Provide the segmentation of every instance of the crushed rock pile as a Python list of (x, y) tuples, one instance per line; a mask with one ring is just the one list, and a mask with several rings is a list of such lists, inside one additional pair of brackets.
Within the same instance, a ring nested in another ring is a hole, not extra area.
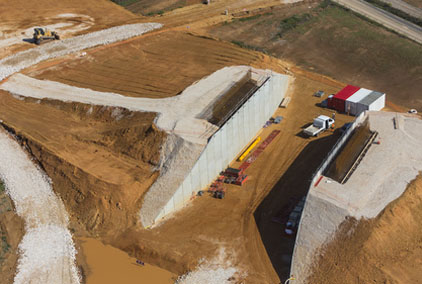
[(75, 261), (76, 252), (70, 231), (68, 229), (68, 216), (62, 201), (54, 194), (49, 178), (38, 168), (32, 162), (18, 144), (0, 130), (0, 179), (4, 181), (6, 191), (13, 201), (18, 215), (25, 221), (25, 234), (19, 246), (19, 258), (14, 283), (56, 283), (79, 284), (80, 280)]

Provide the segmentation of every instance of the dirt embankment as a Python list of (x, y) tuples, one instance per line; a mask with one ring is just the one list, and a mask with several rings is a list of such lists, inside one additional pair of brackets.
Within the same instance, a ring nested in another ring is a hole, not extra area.
[(236, 47), (231, 44), (192, 35), (184, 32), (167, 31), (153, 36), (145, 36), (119, 45), (91, 50), (87, 51), (87, 56), (61, 62), (45, 62), (28, 69), (25, 73), (38, 79), (46, 79), (84, 88), (88, 88), (103, 92), (112, 92), (133, 97), (161, 98), (174, 96), (180, 93), (186, 88), (195, 82), (226, 66), (239, 65), (250, 65), (254, 62), (261, 62), (259, 54)]
[(420, 174), (408, 187), (402, 196), (387, 206), (383, 212), (376, 218), (369, 220), (361, 220), (349, 219), (342, 224), (334, 240), (324, 248), (322, 255), (316, 263), (312, 275), (308, 278), (309, 283), (329, 283), (337, 284), (340, 278), (342, 283), (421, 283), (422, 275), (422, 221), (422, 177)]
[(4, 190), (4, 187), (0, 179), (0, 278), (3, 283), (13, 283), (13, 281), (16, 269), (18, 257), (17, 248), (24, 234), (24, 221), (17, 215), (11, 200)]
[(18, 100), (5, 93), (0, 98), (1, 119), (5, 122), (8, 130), (14, 132), (54, 182), (54, 189), (63, 200), (71, 218), (71, 228), (77, 230), (78, 234), (104, 235), (116, 233), (137, 222), (137, 211), (140, 206), (143, 193), (155, 180), (158, 174), (153, 169), (159, 161), (159, 148), (165, 137), (164, 133), (156, 129), (152, 122), (156, 114), (151, 113), (133, 113), (123, 109), (112, 108), (54, 101)]

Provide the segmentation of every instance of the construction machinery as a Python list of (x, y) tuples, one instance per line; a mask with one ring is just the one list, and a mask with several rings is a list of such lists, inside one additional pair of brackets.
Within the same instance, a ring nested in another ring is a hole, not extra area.
[(48, 30), (50, 29), (44, 28), (46, 29), (40, 28), (34, 28), (33, 40), (35, 44), (39, 45), (42, 41), (49, 40), (59, 40), (60, 38), (60, 37), (57, 32), (53, 31)]

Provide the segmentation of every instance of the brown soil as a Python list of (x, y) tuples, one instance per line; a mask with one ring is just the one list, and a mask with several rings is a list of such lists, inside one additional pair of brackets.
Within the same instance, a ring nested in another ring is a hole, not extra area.
[(173, 283), (177, 277), (172, 273), (146, 263), (143, 266), (136, 264), (136, 259), (127, 255), (126, 253), (110, 246), (102, 244), (101, 241), (90, 238), (81, 238), (76, 241), (79, 245), (78, 252), (84, 259), (85, 266), (83, 276), (85, 284), (113, 284), (118, 283), (133, 284), (142, 282), (143, 283), (153, 283), (168, 284)]
[(14, 278), (17, 264), (18, 254), (17, 249), (24, 233), (24, 222), (16, 213), (12, 201), (5, 192), (0, 181), (0, 276), (1, 282), (5, 284), (12, 283)]
[(79, 0), (64, 0), (60, 1), (42, 0), (36, 1), (18, 0), (14, 1), (0, 0), (0, 12), (1, 24), (9, 26), (13, 28), (26, 28), (38, 24), (40, 25), (49, 23), (47, 18), (53, 17), (59, 14), (66, 13), (71, 13), (88, 15), (95, 19), (96, 25), (92, 29), (96, 30), (115, 25), (134, 19), (136, 16), (119, 6), (110, 1), (104, 0), (89, 1)]
[(134, 3), (124, 7), (135, 14), (149, 15), (160, 14), (164, 12), (178, 8), (195, 4), (200, 4), (204, 1), (200, 0), (139, 0)]
[(416, 7), (421, 8), (422, 8), (422, 0), (403, 0), (403, 1), (408, 3)]
[[(84, 23), (87, 19), (80, 17), (75, 17), (70, 20), (62, 19), (54, 19), (55, 16), (66, 13), (81, 14), (94, 18), (95, 24), (88, 29), (75, 33), (77, 35), (137, 21), (141, 18), (135, 15), (109, 0), (98, 0), (94, 1), (72, 0), (55, 1), (47, 0), (34, 1), (20, 0), (14, 1), (0, 0), (0, 24), (1, 32), (6, 34), (15, 32), (18, 30), (28, 28), (34, 26), (41, 26), (58, 23)], [(0, 50), (0, 59), (12, 54), (34, 47), (34, 44), (22, 42), (22, 44), (17, 44)]]
[(230, 44), (196, 36), (182, 32), (167, 31), (163, 33), (134, 40), (126, 44), (89, 52), (89, 56), (70, 61), (65, 61), (43, 69), (43, 65), (51, 65), (50, 61), (30, 69), (29, 75), (41, 79), (48, 79), (80, 87), (88, 88), (100, 91), (113, 92), (128, 96), (158, 98), (168, 97), (177, 95), (194, 82), (226, 66), (237, 65), (249, 65), (262, 59), (258, 54), (239, 48)]
[(322, 255), (314, 267), (312, 276), (308, 279), (309, 283), (339, 283), (337, 279), (341, 279), (341, 283), (422, 283), (422, 224), (421, 220), (422, 216), (422, 176), (418, 176), (408, 187), (402, 196), (387, 206), (378, 217), (370, 220), (359, 220), (351, 219), (344, 222), (341, 226), (334, 240), (323, 249)]
[(75, 221), (72, 225), (82, 229), (86, 229), (95, 234), (100, 231), (117, 230), (137, 220), (135, 211), (139, 208), (143, 192), (155, 181), (157, 173), (152, 170), (159, 160), (159, 148), (166, 135), (152, 125), (155, 113), (132, 113), (127, 110), (77, 104), (69, 104), (53, 101), (18, 100), (3, 91), (0, 97), (0, 119), (7, 123), (8, 129), (15, 132), (23, 141), (31, 152), (39, 161), (46, 172), (54, 181), (54, 189), (63, 199)]
[[(223, 1), (216, 1), (211, 3), (211, 5), (201, 5), (203, 4), (192, 5), (170, 11), (158, 16), (152, 17), (146, 17), (145, 19), (149, 21), (153, 20), (164, 24), (167, 28), (176, 26), (186, 30), (193, 30), (198, 31), (209, 26), (224, 22), (229, 21), (234, 17), (244, 17), (264, 9), (271, 9), (271, 7), (278, 7), (282, 6), (287, 7), (292, 7), (282, 4), (280, 0), (256, 0), (252, 1), (230, 0), (225, 0)], [(226, 10), (228, 11), (228, 15), (224, 15)]]
[[(371, 89), (386, 92), (388, 100), (396, 104), (422, 111), (422, 101), (419, 95), (419, 87), (422, 83), (422, 47), (418, 44), (399, 36), (338, 7), (330, 6), (324, 9), (307, 9), (311, 5), (302, 4), (291, 10), (275, 13), (263, 14), (259, 17), (218, 25), (209, 29), (209, 33), (214, 37), (230, 41), (236, 41), (242, 45), (253, 49), (264, 50), (274, 56), (288, 60), (303, 68), (327, 75), (341, 81)], [(283, 20), (298, 12), (311, 15), (310, 19), (296, 26), (289, 24), (286, 31), (280, 29)]]

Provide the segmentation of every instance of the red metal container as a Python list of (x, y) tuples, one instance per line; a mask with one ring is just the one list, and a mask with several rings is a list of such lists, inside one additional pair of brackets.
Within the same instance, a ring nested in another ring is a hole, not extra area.
[(345, 112), (345, 104), (346, 100), (360, 89), (361, 88), (351, 85), (347, 85), (346, 87), (341, 90), (335, 95), (330, 99), (328, 101), (328, 107), (336, 110), (340, 112)]

